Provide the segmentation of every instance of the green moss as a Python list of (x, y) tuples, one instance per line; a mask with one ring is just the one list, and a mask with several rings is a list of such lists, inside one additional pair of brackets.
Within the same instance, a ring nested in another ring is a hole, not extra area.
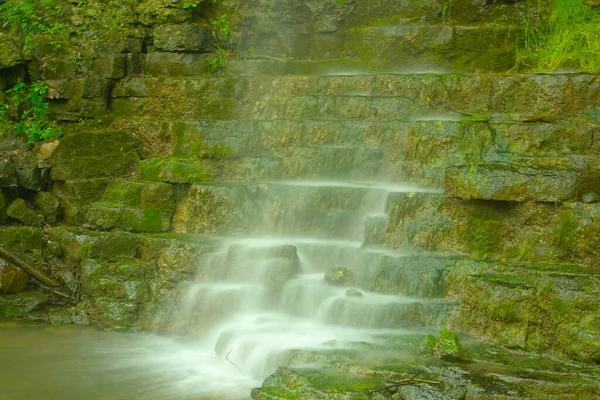
[(304, 377), (306, 377), (314, 389), (327, 392), (337, 392), (341, 393), (345, 392), (354, 391), (358, 392), (371, 390), (383, 386), (384, 383), (382, 379), (373, 377), (365, 376), (352, 375), (342, 371), (330, 370), (320, 370), (318, 371), (312, 371), (305, 373)]
[(172, 158), (164, 159), (150, 159), (142, 161), (140, 165), (140, 175), (142, 179), (150, 181), (159, 181), (175, 183), (204, 183), (209, 182), (214, 174), (213, 168), (205, 161), (192, 159)]
[(504, 229), (504, 225), (501, 221), (492, 219), (487, 219), (479, 217), (471, 217), (467, 223), (466, 236), (465, 238), (468, 250), (479, 257), (486, 258), (499, 247)]
[(576, 238), (576, 233), (577, 225), (573, 211), (567, 211), (562, 215), (560, 220), (555, 228), (555, 232), (557, 236), (557, 243), (558, 247), (566, 253), (570, 253), (574, 250), (574, 246)]

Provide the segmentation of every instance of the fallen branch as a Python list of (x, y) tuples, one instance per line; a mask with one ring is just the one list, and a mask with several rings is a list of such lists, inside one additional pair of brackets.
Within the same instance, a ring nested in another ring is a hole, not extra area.
[(0, 246), (0, 257), (14, 264), (22, 269), (35, 279), (44, 285), (48, 287), (60, 287), (60, 282), (54, 278), (45, 274), (33, 265), (23, 259), (19, 256), (8, 250), (2, 246)]
[(229, 362), (240, 372), (242, 372), (238, 366), (233, 362), (229, 359), (229, 356), (233, 349), (230, 349), (230, 350), (227, 354), (225, 358), (225, 359)]

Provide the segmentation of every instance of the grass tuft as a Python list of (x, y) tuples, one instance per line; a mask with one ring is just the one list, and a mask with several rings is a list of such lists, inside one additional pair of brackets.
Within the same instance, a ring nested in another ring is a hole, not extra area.
[(582, 0), (528, 0), (528, 5), (524, 20), (525, 35), (523, 46), (517, 50), (517, 69), (539, 72), (548, 72), (564, 70), (576, 70), (582, 72), (595, 73), (600, 71), (600, 11), (590, 7)]

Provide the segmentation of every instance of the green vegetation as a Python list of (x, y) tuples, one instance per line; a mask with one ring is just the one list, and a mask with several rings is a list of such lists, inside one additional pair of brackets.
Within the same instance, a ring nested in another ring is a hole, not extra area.
[(525, 36), (522, 48), (517, 49), (517, 68), (535, 71), (553, 71), (562, 68), (570, 68), (592, 73), (600, 71), (600, 12), (591, 8), (582, 0), (528, 0), (528, 9), (524, 18)]
[(558, 243), (558, 247), (567, 253), (572, 252), (574, 248), (574, 244), (576, 236), (575, 233), (577, 226), (573, 212), (569, 211), (562, 215), (560, 220), (555, 229), (557, 236)]
[(3, 22), (3, 27), (10, 27), (16, 30), (20, 30), (24, 37), (24, 51), (29, 53), (35, 44), (34, 35), (43, 33), (57, 36), (61, 38), (51, 42), (56, 47), (60, 47), (64, 41), (62, 36), (66, 33), (65, 23), (49, 22), (49, 18), (56, 17), (61, 13), (62, 6), (56, 4), (54, 0), (31, 1), (27, 0), (10, 0), (0, 5), (0, 16)]
[(212, 60), (208, 61), (205, 65), (209, 73), (213, 74), (225, 68), (230, 50), (233, 46), (232, 32), (230, 23), (227, 14), (223, 14), (217, 19), (211, 22), (212, 33), (215, 43), (215, 56)]
[(469, 220), (466, 231), (466, 242), (468, 250), (479, 257), (486, 258), (490, 253), (494, 251), (499, 244), (501, 239), (503, 229), (503, 225), (501, 221), (492, 219), (487, 219), (479, 217), (474, 217)]
[(20, 82), (13, 87), (5, 91), (5, 93), (9, 99), (8, 104), (0, 105), (0, 124), (4, 132), (9, 131), (13, 131), (18, 135), (22, 135), (26, 137), (29, 144), (31, 144), (49, 139), (57, 138), (61, 136), (61, 130), (56, 123), (49, 121), (48, 104), (45, 100), (48, 93), (48, 86), (43, 82), (35, 82), (30, 85)]

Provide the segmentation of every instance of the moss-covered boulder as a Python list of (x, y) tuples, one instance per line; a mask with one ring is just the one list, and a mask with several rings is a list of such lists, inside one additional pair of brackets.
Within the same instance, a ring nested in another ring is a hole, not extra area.
[(356, 275), (350, 269), (343, 267), (335, 267), (327, 270), (325, 274), (325, 280), (328, 284), (338, 286), (347, 286), (352, 285), (356, 283)]
[(6, 211), (7, 215), (12, 218), (26, 225), (36, 226), (41, 227), (44, 222), (44, 215), (40, 211), (35, 209), (31, 205), (27, 204), (25, 200), (17, 198), (11, 204)]
[(49, 295), (44, 293), (30, 292), (24, 292), (16, 294), (8, 294), (0, 296), (0, 315), (5, 317), (14, 318), (26, 317), (30, 318), (41, 317), (44, 306), (49, 302)]

